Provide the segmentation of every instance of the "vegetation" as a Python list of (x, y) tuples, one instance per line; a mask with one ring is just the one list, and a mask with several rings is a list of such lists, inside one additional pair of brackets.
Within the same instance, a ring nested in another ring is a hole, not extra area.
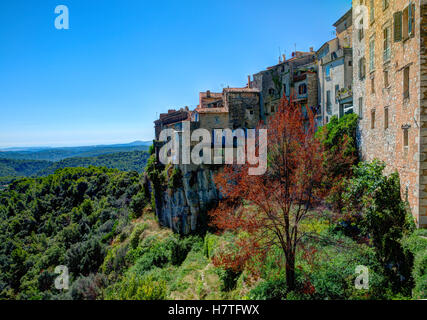
[(28, 148), (28, 149), (9, 151), (11, 150), (0, 151), (0, 159), (27, 160), (59, 161), (67, 158), (76, 157), (94, 157), (105, 154), (122, 152), (143, 151), (147, 151), (149, 147), (148, 143), (140, 142), (134, 142), (129, 144), (110, 145), (98, 146), (71, 147), (57, 148)]
[[(111, 154), (88, 158), (70, 158), (55, 163), (43, 161), (0, 160), (1, 173), (13, 178), (0, 187), (0, 299), (156, 300), (161, 299), (262, 299), (286, 300), (325, 299), (427, 299), (427, 231), (416, 230), (406, 202), (402, 200), (399, 177), (396, 173), (386, 176), (383, 162), (358, 162), (356, 148), (355, 117), (350, 115), (334, 120), (315, 134), (313, 114), (304, 115), (297, 104), (283, 100), (269, 128), (268, 171), (264, 176), (248, 176), (247, 167), (226, 167), (217, 175), (216, 182), (224, 197), (222, 202), (212, 210), (210, 234), (201, 229), (197, 234), (183, 236), (161, 227), (154, 212), (156, 207), (156, 195), (182, 187), (182, 172), (172, 165), (166, 166), (156, 163), (154, 151)], [(70, 278), (69, 290), (62, 291), (54, 288), (55, 268), (60, 265), (68, 266)], [(369, 274), (368, 288), (359, 289), (355, 286), (358, 265), (366, 267)], [(39, 174), (50, 174), (44, 177), (18, 177)]]
[(20, 177), (40, 177), (52, 174), (59, 169), (71, 167), (82, 167), (97, 166), (118, 169), (122, 171), (137, 171), (138, 173), (142, 173), (149, 155), (149, 153), (145, 151), (135, 151), (129, 152), (109, 153), (94, 157), (79, 157), (69, 158), (55, 162), (46, 161), (28, 160), (0, 159), (0, 183), (6, 184)]

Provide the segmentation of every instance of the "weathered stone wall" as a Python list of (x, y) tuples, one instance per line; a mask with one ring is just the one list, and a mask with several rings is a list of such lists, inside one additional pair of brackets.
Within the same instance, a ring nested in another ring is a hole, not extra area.
[(229, 125), (225, 127), (233, 129), (248, 128), (248, 129), (255, 128), (258, 126), (260, 119), (260, 107), (259, 92), (229, 92), (225, 91), (225, 103), (228, 107), (229, 113)]
[(188, 234), (199, 230), (207, 218), (207, 211), (221, 198), (213, 180), (214, 171), (204, 166), (186, 165), (180, 165), (179, 167), (182, 173), (182, 186), (175, 190), (168, 189), (160, 194), (156, 196), (156, 213), (161, 225), (170, 228), (175, 232), (183, 234)]
[(229, 128), (229, 113), (201, 113), (200, 116), (200, 123), (199, 127), (211, 131), (214, 129), (227, 128)]
[(416, 16), (419, 21), (420, 28), (415, 31), (419, 31), (420, 54), (419, 58), (420, 72), (420, 92), (419, 96), (420, 102), (420, 154), (419, 191), (419, 223), (420, 227), (427, 228), (427, 0), (422, 0), (420, 3), (419, 17)]
[[(354, 99), (357, 103), (359, 97), (364, 97), (363, 118), (360, 122), (361, 142), (361, 151), (363, 159), (370, 161), (375, 158), (382, 160), (387, 164), (386, 173), (398, 171), (400, 176), (402, 189), (402, 196), (407, 197), (413, 214), (417, 221), (421, 226), (420, 215), (419, 186), (420, 178), (420, 92), (420, 1), (416, 1), (415, 36), (398, 42), (394, 42), (393, 35), (393, 14), (397, 11), (402, 11), (410, 2), (402, 0), (390, 1), (389, 7), (383, 11), (382, 0), (375, 0), (375, 20), (369, 23), (369, 27), (365, 32), (363, 44), (356, 39), (353, 43), (354, 49), (354, 60), (356, 64), (363, 53), (366, 59), (366, 81), (359, 81), (357, 67), (354, 72)], [(391, 58), (388, 62), (383, 60), (383, 34), (385, 26), (390, 26), (391, 34)], [(404, 68), (410, 67), (409, 99), (405, 99), (403, 94)], [(375, 39), (375, 70), (369, 70), (369, 43), (370, 39)], [(401, 126), (409, 127), (409, 146), (404, 148), (404, 131)], [(390, 84), (386, 87), (384, 71), (388, 71)], [(388, 111), (388, 127), (385, 123), (386, 107)], [(352, 5), (358, 5), (359, 1), (355, 0)], [(355, 28), (355, 39), (357, 36), (357, 28)]]

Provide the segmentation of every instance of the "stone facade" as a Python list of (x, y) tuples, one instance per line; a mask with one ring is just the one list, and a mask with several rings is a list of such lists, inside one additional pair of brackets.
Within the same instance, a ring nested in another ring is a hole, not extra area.
[(253, 75), (253, 81), (252, 86), (260, 90), (260, 118), (266, 122), (277, 112), (280, 100), (285, 94), (289, 99), (291, 95), (303, 106), (311, 108), (317, 112), (318, 102), (318, 83), (316, 58), (314, 50), (311, 48), (310, 52), (294, 52), (292, 58), (287, 60), (283, 57), (284, 62), (280, 60), (278, 64), (258, 73)]
[[(387, 174), (397, 170), (400, 176), (403, 197), (408, 200), (413, 214), (418, 226), (427, 228), (427, 105), (426, 100), (427, 88), (426, 45), (427, 9), (425, 0), (410, 1), (406, 0), (385, 1), (379, 0), (365, 1), (353, 0), (353, 11), (361, 12), (359, 5), (367, 7), (365, 14), (357, 14), (353, 20), (355, 26), (353, 38), (354, 55), (353, 60), (365, 63), (365, 77), (354, 71), (355, 98), (362, 100), (360, 113), (361, 117), (359, 128), (361, 136), (360, 147), (363, 160), (381, 159), (387, 164)], [(360, 28), (364, 24), (362, 38)]]
[(318, 62), (319, 86), (319, 101), (320, 101), (323, 124), (328, 123), (333, 116), (342, 117), (344, 114), (353, 113), (353, 99), (352, 88), (353, 76), (352, 29), (352, 10), (349, 10), (346, 14), (337, 21), (334, 25), (336, 29), (336, 38), (325, 43), (316, 53)]

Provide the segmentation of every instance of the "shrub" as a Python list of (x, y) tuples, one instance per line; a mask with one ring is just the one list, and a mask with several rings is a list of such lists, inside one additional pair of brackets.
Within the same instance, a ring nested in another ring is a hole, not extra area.
[(132, 249), (136, 249), (138, 247), (140, 239), (141, 234), (147, 229), (148, 226), (145, 222), (144, 224), (140, 224), (135, 227), (130, 237), (130, 246)]
[(73, 300), (96, 300), (102, 298), (102, 290), (106, 284), (106, 279), (104, 275), (100, 274), (91, 274), (86, 277), (81, 277), (74, 281), (70, 289), (70, 294)]
[(148, 203), (148, 199), (147, 199), (145, 194), (144, 191), (140, 191), (135, 195), (133, 196), (129, 206), (132, 211), (132, 218), (136, 219), (137, 218), (141, 217), (142, 213), (143, 210)]
[(237, 281), (240, 276), (242, 272), (237, 272), (231, 269), (217, 268), (216, 271), (221, 281), (221, 285), (220, 287), (221, 291), (226, 292), (230, 291), (236, 288)]
[(213, 257), (219, 241), (219, 237), (215, 235), (207, 233), (204, 239), (203, 250), (204, 254), (207, 258), (211, 258)]
[(169, 176), (168, 188), (172, 190), (176, 190), (183, 186), (183, 181), (182, 183), (183, 178), (182, 173), (179, 167), (174, 167), (174, 168), (170, 177)]
[(109, 288), (106, 293), (106, 299), (109, 300), (166, 300), (166, 285), (165, 281), (161, 280), (154, 280), (152, 276), (138, 276), (134, 273), (130, 273), (125, 277), (118, 283)]
[(403, 240), (403, 245), (405, 249), (412, 253), (414, 257), (414, 266), (412, 270), (412, 275), (415, 284), (413, 292), (413, 298), (418, 299), (427, 299), (427, 234), (427, 230), (418, 230)]
[(260, 282), (249, 294), (249, 298), (253, 300), (283, 300), (286, 298), (287, 292), (286, 279), (280, 278), (276, 278), (274, 279), (270, 279)]
[(392, 287), (394, 293), (410, 294), (411, 278), (410, 272), (412, 265), (411, 257), (406, 254), (402, 248), (401, 241), (404, 235), (410, 233), (414, 228), (414, 224), (406, 209), (407, 205), (401, 198), (400, 180), (397, 172), (385, 177), (383, 172), (386, 165), (382, 162), (375, 160), (371, 163), (363, 162), (354, 168), (354, 177), (350, 179), (344, 198), (347, 204), (347, 210), (356, 225), (361, 231), (361, 233), (369, 237), (375, 249), (377, 256)]

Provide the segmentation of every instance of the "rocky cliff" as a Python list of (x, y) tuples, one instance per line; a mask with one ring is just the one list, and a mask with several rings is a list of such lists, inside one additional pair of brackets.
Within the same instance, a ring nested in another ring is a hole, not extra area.
[[(161, 225), (171, 228), (174, 231), (183, 234), (188, 234), (196, 231), (200, 228), (205, 227), (207, 219), (207, 211), (219, 201), (220, 196), (213, 180), (214, 170), (205, 166), (183, 165), (175, 167), (171, 167), (165, 170), (166, 175), (165, 180), (169, 181), (168, 186), (163, 188), (155, 194), (155, 206), (157, 216)], [(175, 186), (171, 186), (172, 172), (178, 169), (180, 173), (178, 187), (174, 181)]]

